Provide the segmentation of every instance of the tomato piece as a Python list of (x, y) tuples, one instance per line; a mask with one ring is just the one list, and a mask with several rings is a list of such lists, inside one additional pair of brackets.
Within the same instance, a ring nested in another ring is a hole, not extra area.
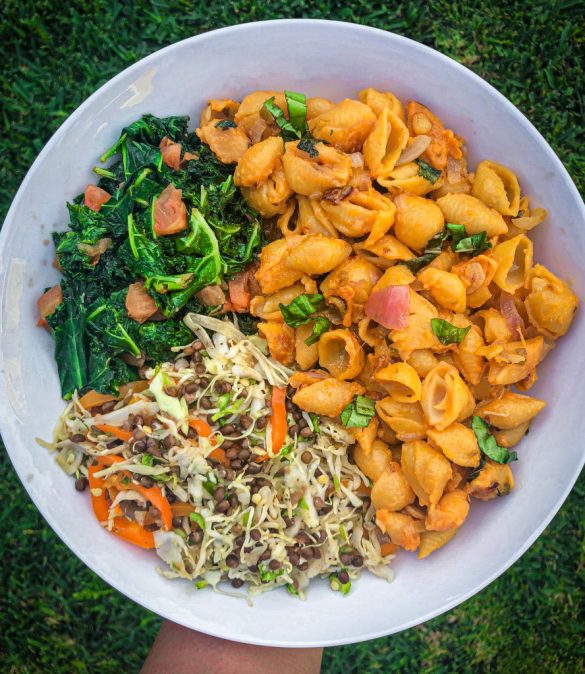
[(156, 235), (161, 236), (174, 234), (187, 229), (187, 210), (182, 198), (182, 190), (177, 190), (171, 182), (163, 191), (156, 200), (154, 208), (154, 231)]
[(58, 306), (62, 303), (63, 299), (62, 291), (60, 285), (56, 285), (44, 293), (37, 302), (39, 313), (41, 317), (38, 323), (38, 325), (48, 329), (48, 325), (45, 319), (55, 311)]
[(88, 184), (84, 194), (84, 204), (93, 211), (99, 211), (103, 205), (111, 199), (111, 195), (101, 188), (92, 184)]
[(153, 298), (148, 293), (143, 283), (139, 282), (129, 285), (125, 304), (129, 317), (141, 324), (157, 312), (158, 308)]
[(162, 155), (163, 163), (172, 169), (177, 170), (180, 168), (182, 148), (181, 144), (173, 141), (165, 135), (160, 142), (159, 147)]

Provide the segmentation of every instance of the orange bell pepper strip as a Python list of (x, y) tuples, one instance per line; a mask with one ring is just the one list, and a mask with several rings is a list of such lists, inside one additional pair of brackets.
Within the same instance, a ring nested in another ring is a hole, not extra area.
[(84, 394), (79, 400), (80, 405), (88, 409), (99, 406), (107, 402), (114, 401), (116, 398), (112, 395), (100, 393), (92, 389)]
[(95, 427), (102, 432), (107, 433), (114, 436), (122, 441), (127, 442), (132, 438), (132, 432), (123, 429), (118, 427), (107, 424), (95, 424)]
[(122, 517), (118, 517), (114, 521), (112, 532), (121, 538), (142, 548), (147, 549), (155, 548), (154, 536), (153, 533), (148, 531), (136, 522), (128, 520)]
[(271, 424), (272, 430), (272, 453), (277, 454), (282, 447), (286, 438), (287, 430), (287, 417), (285, 404), (286, 396), (286, 388), (277, 387), (273, 387), (271, 404), (272, 408)]
[[(209, 438), (212, 445), (217, 444), (217, 440), (213, 435), (213, 430), (208, 423), (201, 419), (191, 418), (189, 421), (189, 426), (197, 432), (199, 436)], [(222, 464), (225, 467), (230, 468), (230, 462), (226, 455), (224, 450), (220, 447), (217, 447), (212, 450), (208, 456)]]
[(136, 491), (142, 495), (155, 507), (159, 510), (163, 524), (163, 528), (168, 531), (172, 529), (172, 513), (170, 505), (160, 488), (155, 486), (147, 488), (139, 484), (132, 483), (125, 486), (125, 489), (130, 489)]
[(183, 502), (176, 502), (170, 505), (173, 517), (179, 517), (188, 516), (190, 513), (195, 512), (195, 508), (192, 504)]

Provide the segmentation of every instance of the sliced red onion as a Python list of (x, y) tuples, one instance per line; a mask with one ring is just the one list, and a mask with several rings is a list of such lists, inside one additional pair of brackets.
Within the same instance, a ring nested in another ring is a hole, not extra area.
[(407, 285), (389, 286), (371, 294), (366, 303), (365, 308), (366, 317), (367, 316), (384, 327), (390, 329), (403, 329), (407, 326), (409, 314), (410, 298), (410, 291)]
[(513, 296), (506, 292), (502, 292), (500, 296), (500, 310), (506, 322), (512, 333), (513, 337), (519, 338), (522, 330), (524, 330), (525, 326), (524, 322), (516, 307)]

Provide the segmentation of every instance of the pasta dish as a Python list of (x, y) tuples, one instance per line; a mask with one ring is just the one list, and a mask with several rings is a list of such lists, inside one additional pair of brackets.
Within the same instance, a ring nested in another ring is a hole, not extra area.
[(449, 542), (464, 524), (474, 499), (486, 501), (511, 493), (517, 446), (546, 403), (528, 394), (538, 377), (538, 366), (570, 326), (579, 301), (567, 283), (534, 260), (530, 231), (546, 220), (546, 210), (531, 205), (512, 169), (488, 159), (468, 167), (465, 141), (423, 104), (370, 88), (338, 103), (293, 92), (255, 91), (238, 100), (209, 100), (195, 132), (188, 131), (188, 118), (144, 116), (126, 128), (94, 169), (99, 179), (69, 204), (70, 228), (54, 235), (60, 284), (46, 290), (39, 300), (40, 324), (52, 333), (65, 410), (47, 447), (89, 498), (98, 524), (125, 541), (155, 551), (165, 564), (160, 572), (240, 597), (282, 587), (302, 599), (312, 578), (327, 577), (332, 589), (346, 595), (363, 569), (391, 581), (391, 560), (402, 549), (426, 557)]

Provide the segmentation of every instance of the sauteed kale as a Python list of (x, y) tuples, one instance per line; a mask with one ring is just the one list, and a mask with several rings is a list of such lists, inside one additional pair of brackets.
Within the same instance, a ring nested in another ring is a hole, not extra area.
[[(116, 393), (120, 384), (138, 378), (136, 367), (145, 359), (159, 362), (171, 358), (171, 347), (189, 342), (192, 336), (180, 319), (189, 311), (213, 313), (222, 307), (201, 303), (196, 294), (207, 286), (215, 286), (241, 272), (255, 257), (261, 245), (261, 227), (258, 217), (244, 202), (232, 179), (233, 167), (221, 163), (206, 145), (187, 129), (188, 117), (159, 118), (147, 114), (123, 130), (119, 139), (101, 158), (102, 163), (112, 159), (109, 167), (93, 169), (100, 177), (97, 193), (107, 199), (94, 210), (88, 205), (87, 196), (79, 195), (69, 207), (69, 230), (54, 234), (58, 266), (63, 275), (60, 283), (62, 300), (46, 319), (53, 337), (63, 396), (68, 399), (75, 390), (83, 391), (90, 388), (106, 393)], [(180, 199), (185, 204), (187, 228), (160, 233), (155, 226), (156, 201), (166, 189), (171, 219), (175, 216), (173, 197), (181, 190)], [(127, 298), (129, 286), (137, 282), (143, 283), (145, 292), (155, 301), (153, 320), (137, 321), (129, 316)], [(163, 149), (165, 142), (177, 148), (177, 168), (172, 168), (163, 161)]]

